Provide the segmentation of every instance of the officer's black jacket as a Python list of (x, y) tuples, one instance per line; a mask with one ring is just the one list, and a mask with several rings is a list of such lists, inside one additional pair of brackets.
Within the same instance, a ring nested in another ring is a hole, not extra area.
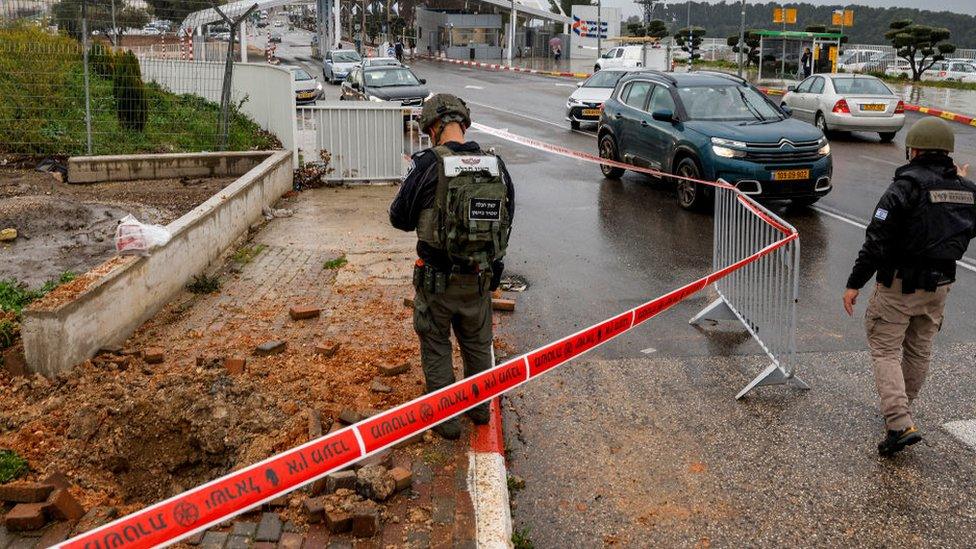
[[(416, 230), (421, 210), (433, 207), (438, 176), (436, 154), (429, 148), (412, 155), (412, 165), (389, 209), (390, 222), (395, 228), (405, 231), (412, 231)], [(431, 266), (441, 270), (449, 270), (452, 266), (445, 252), (436, 249), (424, 242), (418, 240), (417, 247), (418, 256)], [(514, 188), (510, 175), (499, 157), (500, 170), (507, 187), (509, 220), (513, 220), (515, 211)], [(456, 153), (470, 152), (477, 153), (482, 151), (477, 142), (469, 141), (464, 143), (450, 142), (445, 145)], [(494, 268), (496, 275), (500, 273), (503, 266), (500, 261)]]
[[(951, 158), (945, 154), (927, 153), (918, 156), (908, 164), (897, 169), (893, 182), (878, 203), (866, 232), (866, 240), (859, 253), (846, 287), (860, 290), (877, 271), (877, 281), (889, 287), (894, 276), (902, 278), (936, 276), (943, 282), (955, 280), (956, 261), (963, 256), (971, 240), (976, 237), (976, 207), (973, 203), (976, 192), (976, 184), (959, 176)], [(925, 287), (920, 278), (917, 282), (918, 287)]]

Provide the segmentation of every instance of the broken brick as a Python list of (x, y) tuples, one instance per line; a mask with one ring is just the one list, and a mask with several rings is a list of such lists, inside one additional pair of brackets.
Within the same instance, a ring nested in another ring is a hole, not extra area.
[(74, 498), (68, 490), (60, 489), (53, 491), (47, 499), (47, 511), (53, 520), (78, 520), (85, 516), (85, 511), (81, 504)]
[(389, 386), (384, 384), (377, 380), (373, 380), (370, 386), (370, 391), (378, 393), (386, 394), (387, 393), (391, 393), (393, 389)]
[(147, 348), (142, 351), (142, 356), (144, 361), (148, 364), (158, 364), (163, 362), (165, 357), (165, 353), (163, 349), (156, 347), (150, 347), (152, 348)]
[(51, 493), (54, 488), (48, 484), (35, 482), (13, 482), (0, 485), (0, 500), (9, 502), (20, 503), (37, 503), (44, 502)]
[(51, 486), (55, 489), (69, 489), (71, 486), (71, 482), (69, 478), (60, 471), (55, 470), (42, 480), (42, 484)]
[(338, 351), (340, 347), (340, 344), (330, 344), (320, 343), (315, 346), (315, 353), (323, 356), (323, 358), (329, 358), (335, 355)]
[(395, 467), (388, 472), (393, 478), (396, 484), (396, 491), (399, 492), (411, 486), (412, 482), (412, 472), (402, 467)]
[(492, 306), (493, 310), (502, 311), (506, 311), (510, 312), (515, 310), (515, 300), (507, 299), (496, 299), (492, 298)]
[(368, 508), (361, 508), (355, 510), (352, 516), (352, 535), (359, 538), (373, 537), (379, 530), (379, 514), (376, 509)]
[(410, 367), (410, 362), (405, 362), (397, 365), (388, 365), (384, 364), (377, 367), (381, 376), (387, 377), (399, 375), (408, 371)]
[(362, 415), (354, 410), (348, 409), (343, 409), (338, 417), (338, 421), (343, 423), (347, 425), (351, 425), (357, 423), (363, 419)]
[(261, 356), (266, 356), (281, 353), (286, 349), (287, 343), (281, 340), (273, 340), (262, 343), (255, 348), (255, 354)]
[(324, 517), (326, 526), (331, 533), (343, 533), (349, 531), (352, 525), (352, 516), (348, 513), (339, 509), (334, 509), (329, 511), (324, 511)]
[(321, 308), (312, 306), (298, 306), (289, 308), (289, 315), (292, 320), (304, 320), (319, 317), (321, 313)]
[(304, 510), (307, 522), (311, 524), (321, 523), (324, 518), (324, 503), (322, 499), (314, 497), (306, 499), (303, 505)]
[(4, 517), (4, 524), (9, 531), (23, 531), (36, 530), (41, 528), (46, 524), (45, 509), (48, 503), (19, 503), (12, 508)]
[(357, 474), (352, 471), (347, 470), (343, 471), (335, 472), (326, 476), (326, 493), (333, 493), (340, 489), (355, 490), (357, 479)]
[(238, 357), (227, 357), (224, 361), (224, 367), (230, 375), (235, 375), (244, 374), (246, 363), (246, 358), (242, 357)]

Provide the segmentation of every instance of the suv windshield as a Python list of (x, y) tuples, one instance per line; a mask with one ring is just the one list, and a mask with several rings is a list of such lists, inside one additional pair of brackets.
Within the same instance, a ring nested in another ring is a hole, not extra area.
[(358, 53), (351, 51), (344, 51), (340, 52), (333, 52), (333, 62), (340, 63), (357, 63), (361, 61), (361, 57)]
[(883, 95), (893, 95), (890, 89), (881, 81), (873, 78), (833, 78), (834, 88), (838, 94), (860, 94)]
[(305, 70), (298, 68), (300, 69), (292, 69), (295, 76), (295, 81), (300, 81), (311, 80), (312, 78)]
[(626, 73), (622, 71), (600, 71), (595, 74), (585, 81), (582, 87), (591, 88), (614, 88), (618, 82)]
[(782, 114), (759, 92), (752, 88), (735, 85), (719, 86), (682, 87), (677, 90), (690, 120), (742, 121), (775, 121), (783, 119)]
[(420, 83), (416, 76), (409, 70), (404, 68), (389, 68), (391, 69), (371, 70), (365, 72), (365, 77), (366, 85), (374, 88), (398, 86), (418, 86)]

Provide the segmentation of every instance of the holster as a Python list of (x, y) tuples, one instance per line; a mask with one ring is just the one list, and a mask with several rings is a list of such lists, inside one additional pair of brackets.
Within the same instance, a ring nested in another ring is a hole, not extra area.
[(430, 294), (440, 294), (446, 291), (448, 277), (447, 273), (438, 271), (428, 265), (419, 266), (415, 264), (413, 275), (413, 284), (416, 289), (424, 291)]

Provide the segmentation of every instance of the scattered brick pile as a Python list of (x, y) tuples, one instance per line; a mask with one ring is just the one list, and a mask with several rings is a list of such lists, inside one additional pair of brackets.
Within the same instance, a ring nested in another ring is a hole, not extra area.
[(83, 507), (71, 492), (71, 482), (62, 474), (56, 471), (40, 481), (15, 481), (0, 485), (0, 509), (3, 513), (3, 527), (0, 531), (0, 546), (21, 547), (46, 547), (64, 540), (72, 533), (96, 526), (116, 516), (115, 509), (97, 508), (87, 514)]

